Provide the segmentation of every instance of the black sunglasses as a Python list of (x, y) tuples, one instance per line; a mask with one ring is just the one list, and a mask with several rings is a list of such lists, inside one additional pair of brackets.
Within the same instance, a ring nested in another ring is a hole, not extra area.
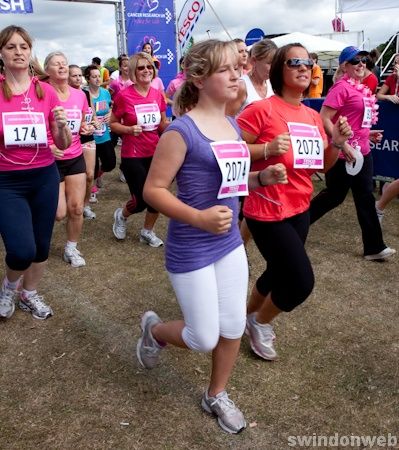
[(137, 66), (137, 70), (140, 71), (142, 71), (146, 69), (149, 70), (153, 70), (153, 66), (151, 65), (144, 65), (140, 66)]
[(350, 59), (352, 60), (346, 61), (350, 64), (353, 65), (357, 65), (361, 62), (366, 65), (368, 58), (367, 56), (362, 56), (364, 57), (356, 58), (357, 57)]
[(313, 65), (314, 65), (313, 60), (309, 58), (305, 59), (297, 58), (292, 58), (287, 60), (286, 59), (285, 63), (288, 67), (293, 69), (296, 68), (300, 67), (301, 65), (305, 65), (307, 69), (312, 69)]

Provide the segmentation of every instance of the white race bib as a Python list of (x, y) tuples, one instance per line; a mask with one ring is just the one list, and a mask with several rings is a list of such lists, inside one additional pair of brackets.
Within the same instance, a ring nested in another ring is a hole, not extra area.
[(362, 123), (362, 128), (371, 128), (372, 124), (372, 109), (373, 103), (370, 98), (366, 97), (363, 97), (364, 109), (364, 113)]
[(141, 126), (144, 131), (152, 131), (157, 129), (160, 123), (161, 119), (161, 114), (157, 103), (150, 103), (148, 104), (134, 105), (135, 110), (137, 118), (137, 124)]
[(250, 154), (247, 145), (244, 141), (218, 141), (210, 144), (220, 169), (222, 175), (222, 179), (217, 198), (221, 199), (229, 197), (242, 196), (248, 195), (248, 178), (250, 170)]
[(79, 133), (81, 126), (82, 117), (82, 113), (80, 110), (76, 109), (66, 109), (65, 111), (68, 125), (73, 135), (79, 134)]
[(324, 169), (324, 144), (319, 130), (317, 126), (301, 123), (287, 122), (288, 128), (293, 151), (294, 161), (293, 168), (310, 169), (317, 169), (321, 170)]
[(34, 146), (47, 147), (47, 132), (44, 114), (41, 112), (6, 112), (2, 113), (2, 118), (4, 137), (4, 142), (6, 147), (19, 147)]

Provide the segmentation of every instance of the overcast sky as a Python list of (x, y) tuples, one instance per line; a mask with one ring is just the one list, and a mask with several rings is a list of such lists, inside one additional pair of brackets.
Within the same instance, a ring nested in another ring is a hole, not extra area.
[[(41, 62), (50, 51), (61, 50), (67, 55), (70, 63), (84, 65), (90, 62), (93, 56), (98, 56), (104, 60), (117, 55), (114, 9), (113, 5), (90, 4), (45, 0), (32, 0), (34, 13), (25, 15), (15, 14), (0, 14), (0, 28), (12, 24), (20, 25), (28, 29), (35, 40), (34, 49)], [(261, 28), (266, 34), (270, 34), (300, 31), (311, 34), (327, 33), (332, 32), (331, 20), (333, 20), (335, 0), (320, 0), (316, 2), (307, 0), (211, 0), (210, 2), (231, 36), (244, 38), (248, 31), (253, 28)], [(370, 49), (389, 39), (399, 28), (398, 14), (399, 10), (399, 0), (397, 9), (343, 14), (343, 18), (346, 28), (352, 31), (364, 30), (365, 48)], [(206, 11), (201, 17), (194, 31), (194, 37), (196, 41), (207, 38), (208, 34), (213, 38), (228, 39), (211, 8), (207, 5)], [(184, 0), (175, 0), (177, 16), (180, 12)]]

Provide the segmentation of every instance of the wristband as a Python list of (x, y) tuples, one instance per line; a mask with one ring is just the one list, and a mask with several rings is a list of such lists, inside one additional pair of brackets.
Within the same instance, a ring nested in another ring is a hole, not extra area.
[(259, 171), (257, 177), (257, 179), (259, 186), (264, 187), (268, 184), (263, 184), (261, 180), (261, 171)]
[(336, 143), (333, 141), (331, 141), (331, 145), (332, 145), (338, 149), (342, 151), (344, 149), (344, 145), (342, 143), (341, 145)]
[(267, 160), (269, 156), (268, 157), (267, 150), (268, 144), (266, 141), (264, 144), (263, 154), (264, 152), (264, 159)]

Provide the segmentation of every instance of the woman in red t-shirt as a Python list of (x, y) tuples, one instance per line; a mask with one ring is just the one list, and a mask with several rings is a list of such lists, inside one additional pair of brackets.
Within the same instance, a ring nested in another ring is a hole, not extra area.
[(257, 247), (267, 262), (267, 268), (257, 281), (252, 291), (248, 307), (247, 329), (252, 350), (265, 360), (274, 360), (277, 356), (273, 343), (275, 336), (270, 322), (282, 311), (289, 312), (303, 302), (311, 293), (314, 283), (313, 271), (304, 246), (309, 227), (309, 217), (308, 210), (313, 189), (311, 177), (315, 171), (327, 170), (337, 161), (338, 149), (352, 133), (345, 117), (339, 119), (334, 129), (332, 142), (329, 146), (319, 114), (301, 103), (302, 94), (309, 86), (313, 62), (305, 48), (300, 44), (290, 44), (278, 49), (273, 59), (270, 72), (270, 80), (276, 95), (249, 105), (238, 118), (243, 137), (249, 145), (252, 161), (251, 171), (261, 170), (271, 164), (282, 163), (287, 167), (288, 183), (284, 185), (262, 187), (251, 192), (244, 202), (244, 215)]

